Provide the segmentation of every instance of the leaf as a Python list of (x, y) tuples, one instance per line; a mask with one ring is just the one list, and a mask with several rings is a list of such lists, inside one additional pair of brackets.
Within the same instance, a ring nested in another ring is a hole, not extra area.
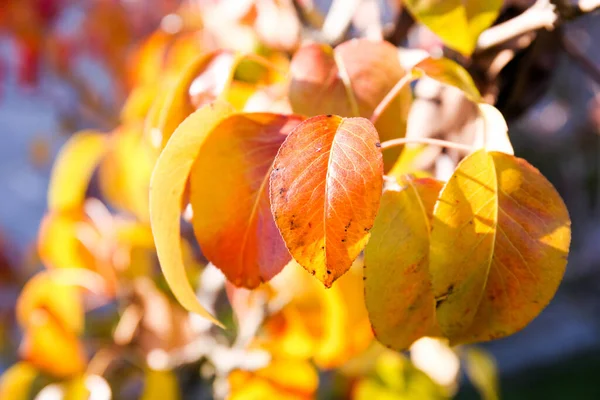
[(26, 362), (18, 362), (6, 370), (0, 377), (0, 398), (14, 400), (29, 400), (32, 396), (32, 386), (39, 373), (32, 365)]
[(476, 138), (473, 144), (473, 147), (478, 148), (484, 148), (489, 151), (499, 151), (507, 154), (514, 155), (514, 151), (508, 135), (508, 129), (507, 124), (503, 116), (498, 109), (491, 105), (483, 103), (479, 103), (478, 105), (480, 117), (482, 121), (482, 128), (477, 133)]
[(502, 0), (481, 1), (477, 0), (403, 0), (404, 4), (417, 21), (425, 25), (432, 31), (439, 36), (445, 45), (456, 50), (464, 55), (469, 55), (474, 51), (479, 35), (486, 29), (491, 26), (498, 16), (503, 4)]
[(435, 208), (430, 251), (430, 271), (440, 327), (453, 344), (489, 340), (507, 336), (523, 328), (542, 311), (554, 295), (564, 273), (570, 240), (570, 221), (567, 210), (556, 190), (539, 172), (524, 160), (502, 153), (479, 150), (463, 160), (443, 189)]
[(80, 290), (74, 286), (62, 283), (52, 277), (49, 272), (41, 272), (30, 279), (24, 287), (18, 299), (16, 306), (16, 314), (20, 325), (25, 328), (29, 326), (30, 320), (37, 309), (43, 309), (51, 315), (60, 326), (64, 330), (78, 334), (83, 331), (84, 319), (84, 312)]
[(107, 140), (106, 135), (93, 131), (82, 131), (72, 136), (60, 150), (52, 170), (48, 191), (48, 210), (65, 210), (80, 206), (83, 202), (90, 179), (98, 163), (105, 152)]
[(483, 400), (498, 400), (500, 397), (498, 368), (494, 359), (490, 353), (482, 349), (476, 348), (467, 348), (465, 351), (465, 370), (471, 382), (478, 390)]
[(320, 369), (330, 369), (339, 367), (365, 350), (372, 341), (373, 337), (363, 298), (360, 294), (364, 291), (362, 276), (363, 263), (360, 257), (353, 264), (350, 270), (339, 279), (329, 290), (307, 274), (294, 260), (277, 276), (269, 284), (282, 295), (291, 300), (282, 310), (267, 320), (265, 327), (266, 334), (264, 348), (274, 354), (284, 354), (288, 357), (303, 359), (312, 359)]
[(190, 201), (194, 213), (193, 220), (194, 232), (205, 256), (224, 273), (228, 280), (239, 286), (253, 288), (273, 278), (291, 259), (271, 214), (268, 186), (272, 165), (278, 150), (289, 132), (302, 121), (303, 117), (261, 113), (233, 115), (225, 119), (212, 130), (201, 145), (190, 175)]
[(442, 83), (453, 86), (463, 91), (466, 96), (473, 102), (481, 102), (482, 98), (476, 85), (468, 71), (459, 64), (447, 58), (439, 58), (435, 59), (431, 57), (427, 57), (413, 67), (413, 72), (418, 76), (424, 74)]
[(383, 183), (383, 163), (377, 131), (369, 121), (363, 118), (344, 118), (329, 115), (310, 118), (299, 125), (290, 133), (276, 157), (271, 177), (270, 191), (271, 207), (276, 223), (293, 258), (328, 287), (348, 270), (365, 246), (378, 209)]
[[(314, 44), (305, 45), (296, 52), (290, 66), (291, 81), (289, 91), (289, 100), (294, 112), (310, 116), (325, 114), (339, 115), (343, 117), (371, 117), (375, 109), (397, 82), (405, 76), (406, 72), (400, 64), (395, 46), (383, 41), (372, 41), (365, 39), (359, 39), (344, 42), (333, 50), (328, 45)], [(410, 88), (406, 86), (391, 102), (377, 120), (375, 126), (382, 142), (390, 139), (404, 137), (406, 130), (406, 123), (411, 100)], [(384, 158), (387, 171), (400, 153), (400, 149), (395, 148), (387, 151)]]
[(175, 131), (158, 159), (151, 179), (150, 194), (150, 219), (158, 256), (164, 276), (175, 296), (185, 309), (199, 314), (220, 326), (223, 326), (201, 306), (187, 278), (185, 268), (182, 261), (182, 252), (180, 242), (180, 213), (182, 198), (188, 177), (199, 150), (207, 135), (224, 119), (233, 113), (233, 109), (227, 103), (215, 102), (201, 108), (185, 119)]
[(156, 104), (157, 110), (151, 111), (155, 117), (147, 122), (147, 129), (160, 131), (163, 147), (179, 124), (196, 109), (201, 107), (215, 100), (221, 95), (232, 80), (234, 68), (240, 58), (235, 53), (225, 50), (220, 50), (200, 57), (190, 63), (181, 73), (175, 81), (166, 89), (164, 100)]
[(145, 383), (143, 392), (141, 396), (141, 400), (177, 400), (181, 399), (180, 386), (174, 372), (169, 370), (159, 370), (147, 369), (145, 373)]
[(63, 379), (75, 376), (84, 371), (87, 362), (85, 356), (84, 350), (75, 333), (67, 331), (54, 316), (43, 308), (38, 308), (30, 316), (24, 333), (23, 342), (19, 350), (22, 357), (37, 368), (55, 377)]
[(415, 179), (407, 178), (400, 184), (404, 186), (399, 191), (386, 191), (383, 195), (379, 212), (374, 225), (371, 238), (365, 249), (365, 300), (374, 334), (379, 341), (388, 347), (398, 350), (405, 350), (417, 339), (423, 336), (431, 336), (440, 335), (435, 318), (435, 302), (431, 288), (429, 272), (429, 247), (430, 225), (434, 205), (443, 183), (432, 179)]
[(102, 193), (109, 203), (116, 207), (130, 212), (142, 221), (148, 221), (148, 193), (151, 175), (156, 157), (154, 152), (143, 138), (143, 130), (141, 124), (139, 122), (120, 126), (110, 136), (105, 156), (100, 164), (98, 173), (99, 183)]
[(276, 358), (267, 366), (256, 371), (250, 371), (236, 370), (232, 371), (228, 378), (231, 389), (229, 400), (273, 399), (292, 400), (308, 400), (314, 398), (317, 390), (319, 377), (314, 367), (308, 361), (293, 359)]

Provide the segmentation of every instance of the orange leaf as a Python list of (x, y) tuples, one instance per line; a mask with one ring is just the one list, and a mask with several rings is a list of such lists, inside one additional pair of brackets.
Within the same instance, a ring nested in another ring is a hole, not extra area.
[(83, 348), (75, 334), (64, 329), (54, 316), (44, 309), (36, 309), (30, 317), (20, 350), (22, 357), (39, 369), (58, 378), (68, 378), (83, 372), (87, 362)]
[(178, 301), (187, 309), (203, 316), (218, 325), (222, 326), (199, 302), (188, 280), (183, 262), (183, 258), (180, 240), (180, 217), (181, 203), (188, 177), (202, 144), (210, 132), (223, 120), (234, 112), (231, 106), (222, 102), (214, 102), (196, 111), (183, 121), (175, 131), (158, 159), (151, 179), (150, 198), (150, 219), (158, 256), (165, 279), (169, 285)]
[(363, 118), (344, 118), (329, 115), (310, 118), (299, 125), (292, 131), (282, 146), (276, 158), (271, 176), (270, 195), (273, 215), (288, 249), (296, 261), (314, 275), (328, 287), (348, 270), (365, 246), (378, 209), (383, 183), (383, 163), (377, 131), (369, 121)]
[[(322, 114), (332, 114), (347, 117), (371, 117), (375, 109), (397, 82), (406, 75), (398, 60), (397, 49), (389, 43), (359, 39), (343, 43), (332, 50), (329, 46), (321, 44), (310, 44), (304, 46), (296, 52), (291, 62), (290, 71), (292, 79), (289, 91), (290, 103), (294, 112), (310, 116)], [(377, 120), (375, 125), (382, 141), (405, 136), (406, 124), (411, 98), (410, 88), (407, 86), (392, 100)], [(384, 159), (387, 171), (392, 165), (400, 154), (401, 148), (395, 148), (385, 154)]]
[(261, 113), (231, 115), (212, 130), (201, 145), (190, 176), (191, 187), (190, 200), (194, 212), (193, 224), (196, 237), (206, 258), (223, 271), (226, 277), (237, 286), (255, 288), (262, 282), (268, 281), (289, 262), (290, 256), (276, 227), (270, 209), (268, 186), (273, 161), (288, 133), (302, 121), (302, 117)]
[(104, 134), (92, 131), (82, 131), (72, 136), (62, 148), (58, 155), (52, 170), (48, 192), (48, 209), (53, 210), (65, 210), (80, 206), (83, 202), (90, 179), (98, 163), (105, 152), (107, 139)]
[(430, 268), (439, 324), (452, 343), (483, 341), (507, 336), (523, 328), (542, 311), (554, 295), (564, 274), (570, 239), (570, 221), (566, 207), (552, 185), (534, 168), (525, 161), (504, 153), (480, 150), (464, 159), (443, 189), (435, 208), (430, 251)]
[(434, 205), (442, 186), (441, 182), (427, 178), (415, 180), (408, 178), (399, 183), (404, 186), (399, 191), (386, 191), (383, 195), (380, 209), (373, 228), (371, 238), (365, 250), (365, 300), (375, 335), (379, 341), (387, 346), (397, 350), (407, 349), (417, 339), (426, 335), (432, 336), (438, 334), (439, 329), (435, 320), (435, 303), (429, 275), (429, 246), (430, 226)]

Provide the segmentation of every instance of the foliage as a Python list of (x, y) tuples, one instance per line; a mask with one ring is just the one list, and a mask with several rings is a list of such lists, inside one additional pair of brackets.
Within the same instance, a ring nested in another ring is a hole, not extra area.
[[(560, 195), (533, 165), (514, 155), (505, 120), (476, 80), (459, 62), (475, 56), (478, 36), (495, 22), (503, 2), (405, 0), (400, 3), (447, 46), (463, 54), (453, 59), (422, 54), (412, 60), (383, 38), (355, 38), (335, 43), (308, 42), (303, 35), (321, 28), (323, 20), (309, 2), (242, 1), (232, 10), (230, 1), (201, 1), (199, 9), (182, 7), (165, 17), (177, 22), (175, 30), (166, 31), (164, 24), (131, 49), (121, 35), (110, 36), (93, 20), (111, 49), (112, 67), (129, 94), (114, 130), (83, 130), (69, 137), (54, 163), (48, 195), (48, 210), (39, 230), (38, 253), (45, 270), (34, 275), (21, 290), (15, 313), (23, 335), (20, 358), (0, 379), (0, 398), (29, 398), (31, 391), (54, 387), (76, 400), (107, 387), (116, 397), (133, 392), (143, 399), (186, 399), (181, 383), (186, 368), (198, 369), (216, 397), (303, 399), (319, 396), (361, 399), (449, 398), (456, 390), (458, 357), (465, 357), (468, 374), (486, 399), (499, 398), (495, 365), (485, 352), (465, 345), (506, 337), (526, 327), (552, 299), (563, 277), (570, 245), (570, 218)], [(473, 111), (474, 135), (455, 139), (414, 136), (410, 122), (415, 84), (430, 82), (458, 94)], [(445, 382), (416, 367), (400, 352), (419, 344), (446, 351), (451, 378)], [(436, 168), (440, 159), (452, 159), (449, 171)], [(434, 149), (435, 154), (426, 165), (416, 162)], [(335, 385), (323, 383), (324, 371), (334, 376)], [(120, 54), (128, 54), (129, 65), (118, 65)], [(130, 382), (144, 381), (136, 392)], [(11, 1), (10, 13), (21, 6)], [(107, 307), (109, 316), (97, 314)], [(95, 7), (114, 3), (99, 1)]]

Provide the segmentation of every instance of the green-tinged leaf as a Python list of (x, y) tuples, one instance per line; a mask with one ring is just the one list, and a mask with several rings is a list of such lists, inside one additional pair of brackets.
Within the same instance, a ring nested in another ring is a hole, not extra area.
[(570, 221), (566, 207), (552, 185), (534, 168), (525, 161), (504, 153), (479, 150), (463, 160), (443, 189), (435, 208), (430, 251), (430, 271), (440, 327), (453, 344), (489, 340), (507, 336), (525, 327), (551, 300), (564, 274), (570, 239)]
[(338, 116), (326, 115), (306, 119), (288, 135), (275, 160), (271, 177), (270, 190), (271, 208), (278, 228), (293, 258), (328, 287), (348, 270), (365, 246), (379, 206), (383, 182), (383, 163), (377, 131), (369, 121), (363, 118), (342, 118)]
[(177, 300), (187, 309), (203, 316), (216, 324), (222, 326), (214, 317), (209, 314), (199, 302), (187, 278), (180, 241), (180, 214), (182, 199), (191, 169), (196, 159), (199, 150), (207, 135), (224, 119), (231, 115), (234, 111), (232, 107), (226, 103), (220, 102), (215, 102), (201, 108), (185, 119), (175, 131), (158, 159), (151, 179), (150, 198), (150, 219), (158, 256), (164, 276)]
[(478, 37), (484, 30), (491, 26), (498, 16), (503, 4), (503, 0), (490, 0), (486, 1), (476, 0), (404, 0), (403, 3), (408, 9), (417, 21), (421, 22), (438, 35), (445, 45), (456, 50), (465, 55), (470, 55), (475, 49)]
[(459, 64), (447, 58), (437, 58), (427, 57), (413, 67), (413, 71), (417, 76), (423, 74), (442, 83), (453, 86), (463, 91), (468, 98), (475, 102), (480, 102), (482, 99), (478, 89), (468, 71)]
[(490, 353), (478, 348), (470, 347), (465, 350), (464, 356), (465, 364), (465, 369), (468, 376), (473, 385), (477, 388), (483, 400), (497, 400), (500, 398), (499, 383), (499, 377), (496, 362)]
[(417, 339), (423, 336), (440, 335), (435, 318), (435, 302), (432, 291), (428, 267), (429, 263), (429, 250), (430, 222), (437, 197), (442, 186), (441, 182), (431, 179), (414, 179), (408, 178), (399, 183), (404, 186), (397, 191), (389, 190), (383, 194), (380, 207), (369, 242), (365, 249), (365, 300), (373, 330), (377, 339), (388, 347), (398, 350), (405, 350)]

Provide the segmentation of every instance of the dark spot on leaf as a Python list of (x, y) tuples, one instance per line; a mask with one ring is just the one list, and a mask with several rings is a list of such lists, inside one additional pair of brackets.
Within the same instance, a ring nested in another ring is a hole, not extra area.
[(332, 116), (333, 115), (329, 114), (325, 116), (328, 118), (331, 118)]
[(346, 242), (346, 239), (342, 239), (341, 241), (342, 243)]
[(329, 270), (325, 271), (328, 273), (326, 274), (331, 274), (331, 271)]
[(309, 229), (310, 228), (312, 228), (312, 224), (310, 221), (308, 224)]
[(376, 142), (375, 145), (376, 147), (380, 148), (381, 147), (381, 143), (380, 142)]
[(313, 275), (315, 275), (316, 271), (314, 270), (312, 270), (311, 273)]

